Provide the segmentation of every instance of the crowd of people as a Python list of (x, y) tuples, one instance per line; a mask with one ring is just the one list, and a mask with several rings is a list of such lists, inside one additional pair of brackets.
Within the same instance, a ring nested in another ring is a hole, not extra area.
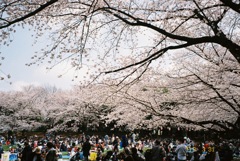
[[(61, 152), (67, 152), (70, 161), (77, 161), (82, 160), (86, 161), (90, 160), (103, 161), (231, 161), (235, 158), (240, 157), (240, 140), (203, 141), (195, 140), (185, 137), (181, 137), (176, 139), (172, 138), (165, 139), (157, 138), (140, 138), (137, 134), (133, 133), (130, 135), (123, 135), (120, 137), (114, 135), (110, 136), (108, 135), (102, 136), (94, 135), (90, 136), (83, 133), (77, 137), (68, 137), (47, 135), (41, 138), (37, 137), (31, 137), (22, 139), (11, 143), (17, 145), (16, 148), (9, 148), (10, 153), (18, 153), (18, 159), (22, 161), (56, 161), (62, 158)], [(2, 148), (1, 144), (6, 142), (0, 141), (0, 153)]]

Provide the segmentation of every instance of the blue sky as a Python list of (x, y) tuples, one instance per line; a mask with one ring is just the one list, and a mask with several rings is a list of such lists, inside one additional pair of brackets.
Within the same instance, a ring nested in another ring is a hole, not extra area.
[[(4, 57), (4, 60), (1, 60), (1, 64), (0, 69), (6, 74), (10, 74), (12, 79), (4, 80), (0, 80), (0, 91), (20, 90), (23, 86), (27, 85), (50, 86), (55, 86), (62, 89), (68, 89), (72, 88), (72, 86), (76, 83), (72, 81), (73, 77), (73, 73), (70, 71), (62, 77), (58, 79), (58, 76), (64, 68), (63, 66), (58, 66), (50, 71), (46, 71), (46, 63), (39, 66), (35, 65), (29, 67), (24, 64), (31, 62), (31, 58), (34, 54), (35, 51), (39, 51), (43, 45), (42, 41), (46, 40), (41, 40), (37, 45), (33, 45), (34, 40), (31, 36), (33, 32), (26, 29), (18, 29), (15, 33), (11, 35), (13, 42), (8, 46), (1, 46), (0, 49), (1, 53), (0, 57)], [(0, 76), (4, 75), (0, 71)], [(10, 81), (12, 83), (10, 86)]]
[[(39, 66), (35, 65), (29, 66), (24, 65), (32, 61), (31, 57), (34, 56), (35, 52), (41, 50), (47, 43), (47, 39), (40, 39), (37, 43), (37, 45), (33, 45), (35, 39), (30, 35), (34, 34), (33, 31), (29, 31), (26, 27), (26, 29), (18, 29), (11, 37), (14, 41), (8, 46), (0, 46), (0, 51), (1, 53), (0, 58), (5, 56), (5, 59), (0, 61), (2, 64), (0, 67), (0, 78), (2, 74), (3, 75), (2, 71), (7, 74), (11, 74), (11, 79), (7, 80), (0, 80), (0, 91), (21, 90), (22, 87), (28, 85), (45, 86), (49, 87), (50, 86), (54, 86), (61, 89), (65, 90), (70, 89), (77, 84), (80, 79), (85, 80), (84, 75), (85, 77), (88, 71), (87, 67), (84, 66), (81, 70), (77, 72), (78, 77), (76, 81), (72, 81), (76, 75), (76, 71), (72, 70), (67, 70), (70, 68), (70, 64), (67, 64), (67, 62), (58, 65), (49, 71), (45, 69), (49, 65), (46, 60), (44, 63)], [(139, 46), (149, 46), (145, 44), (152, 43), (147, 39), (141, 39), (140, 37)], [(147, 32), (148, 36), (154, 35), (155, 33)], [(166, 66), (165, 61), (162, 61), (165, 70)], [(58, 76), (64, 74), (60, 79)], [(93, 68), (90, 68), (91, 71), (94, 71)], [(138, 36), (144, 36), (143, 34)], [(159, 64), (158, 60), (156, 63)], [(10, 86), (10, 81), (12, 83)], [(141, 40), (148, 40), (144, 41)]]

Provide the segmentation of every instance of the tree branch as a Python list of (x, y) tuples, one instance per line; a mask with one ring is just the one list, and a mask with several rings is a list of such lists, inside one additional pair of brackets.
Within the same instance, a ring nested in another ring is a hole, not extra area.
[(46, 3), (42, 5), (40, 5), (40, 7), (33, 11), (20, 18), (18, 18), (12, 21), (8, 22), (8, 24), (1, 26), (0, 25), (0, 29), (6, 28), (10, 26), (11, 25), (24, 20), (40, 12), (49, 6), (57, 2), (59, 0), (51, 0)]
[(240, 13), (240, 3), (238, 4), (231, 1), (233, 0), (220, 0), (222, 3), (229, 7), (233, 10), (239, 13)]

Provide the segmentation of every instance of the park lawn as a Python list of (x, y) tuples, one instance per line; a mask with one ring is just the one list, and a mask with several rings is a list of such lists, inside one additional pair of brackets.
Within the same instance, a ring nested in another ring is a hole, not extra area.
[(61, 152), (63, 156), (64, 155), (68, 155), (70, 153), (66, 151), (67, 152)]

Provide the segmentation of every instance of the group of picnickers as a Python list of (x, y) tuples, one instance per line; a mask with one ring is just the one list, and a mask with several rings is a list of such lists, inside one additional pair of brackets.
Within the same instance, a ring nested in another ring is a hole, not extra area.
[[(230, 141), (206, 141), (192, 140), (186, 137), (181, 137), (176, 139), (172, 138), (165, 139), (157, 138), (140, 138), (135, 134), (118, 136), (114, 135), (110, 136), (106, 135), (100, 137), (96, 135), (89, 136), (89, 135), (82, 134), (78, 137), (73, 137), (69, 136), (65, 137), (58, 136), (52, 137), (37, 138), (25, 139), (23, 147), (20, 146), (13, 151), (9, 149), (10, 152), (17, 153), (19, 161), (57, 161), (58, 159), (62, 159), (62, 153), (67, 152), (70, 161), (77, 161), (82, 160), (86, 161), (90, 160), (103, 161), (229, 161), (233, 160), (233, 157), (240, 157), (240, 140)], [(0, 144), (0, 154), (2, 147)]]

